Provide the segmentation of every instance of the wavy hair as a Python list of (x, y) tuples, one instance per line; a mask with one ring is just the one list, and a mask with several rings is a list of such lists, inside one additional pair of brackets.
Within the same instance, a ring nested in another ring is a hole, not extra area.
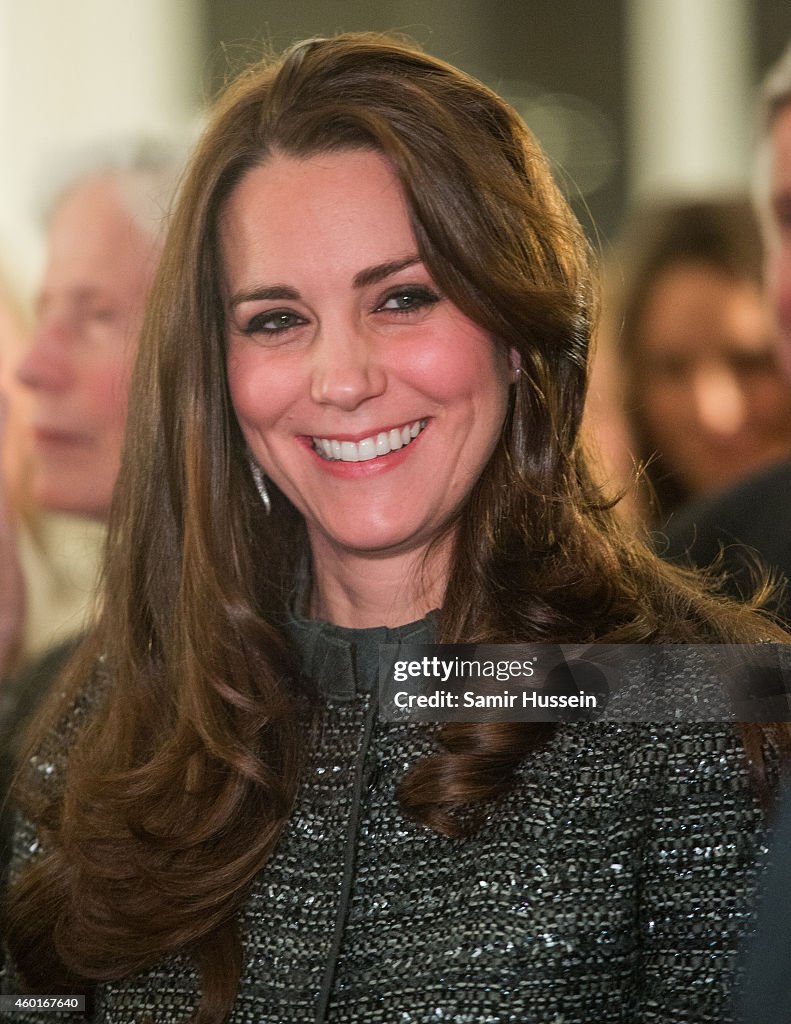
[[(532, 136), (511, 108), (480, 82), (396, 39), (365, 34), (312, 40), (246, 72), (222, 97), (182, 185), (141, 342), (122, 469), (111, 520), (102, 616), (68, 673), (73, 694), (97, 671), (106, 682), (100, 710), (84, 719), (56, 793), (43, 793), (31, 774), (22, 778), (22, 800), (41, 826), (43, 854), (13, 889), (8, 928), (10, 948), (29, 985), (61, 990), (134, 973), (181, 949), (193, 957), (201, 972), (200, 1024), (217, 1023), (230, 1012), (239, 978), (242, 947), (233, 922), (253, 878), (269, 859), (290, 813), (309, 735), (310, 698), (295, 687), (295, 657), (283, 635), (287, 603), (308, 547), (302, 518), (274, 487), (269, 519), (258, 498), (228, 394), (218, 226), (226, 200), (242, 177), (277, 151), (297, 157), (364, 146), (387, 157), (404, 189), (420, 254), (444, 294), (500, 344), (519, 353), (522, 367), (498, 445), (458, 519), (440, 629), (442, 641), (575, 641), (750, 640), (780, 632), (699, 589), (615, 528), (589, 477), (578, 439), (594, 305), (588, 247)], [(445, 726), (436, 753), (412, 768), (400, 785), (403, 813), (448, 835), (462, 835), (474, 811), (508, 787), (518, 764), (549, 732), (522, 724)], [(37, 741), (40, 758), (63, 732), (53, 727)]]

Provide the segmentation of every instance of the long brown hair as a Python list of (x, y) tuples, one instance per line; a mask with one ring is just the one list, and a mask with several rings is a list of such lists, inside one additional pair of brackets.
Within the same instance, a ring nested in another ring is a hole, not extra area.
[(667, 272), (680, 268), (705, 268), (728, 279), (735, 285), (752, 284), (759, 292), (762, 287), (763, 248), (757, 220), (747, 197), (734, 197), (657, 203), (635, 208), (623, 229), (617, 261), (617, 272), (622, 284), (613, 288), (619, 294), (615, 301), (618, 332), (617, 345), (624, 374), (624, 402), (635, 447), (634, 456), (644, 468), (642, 476), (646, 509), (652, 522), (661, 525), (679, 507), (694, 496), (666, 455), (659, 450), (648, 424), (646, 409), (646, 373), (644, 355), (645, 315), (657, 285)]
[[(219, 1022), (231, 1010), (242, 956), (233, 920), (251, 880), (271, 855), (291, 808), (309, 730), (304, 725), (307, 702), (294, 687), (294, 656), (283, 637), (286, 606), (307, 547), (303, 522), (275, 488), (268, 518), (256, 492), (226, 384), (223, 299), (217, 235), (223, 204), (243, 175), (276, 150), (299, 157), (338, 148), (374, 147), (389, 159), (404, 188), (421, 256), (443, 292), (497, 342), (520, 353), (522, 370), (498, 446), (460, 517), (440, 628), (443, 641), (750, 640), (773, 631), (661, 566), (641, 544), (622, 540), (588, 476), (578, 440), (594, 302), (588, 248), (531, 135), (508, 105), (480, 83), (407, 44), (368, 34), (299, 43), (276, 62), (251, 68), (224, 94), (194, 158), (170, 231), (136, 366), (126, 449), (112, 518), (101, 621), (69, 672), (73, 691), (97, 674), (102, 708), (86, 716), (56, 792), (42, 794), (31, 771), (23, 780), (23, 801), (39, 822), (46, 851), (14, 888), (9, 917), (9, 945), (28, 982), (53, 989), (127, 975), (181, 949), (192, 955), (202, 972), (200, 1022)], [(489, 799), (508, 785), (516, 765), (541, 737), (530, 727), (457, 725), (445, 728), (436, 755), (413, 767), (398, 795), (404, 812), (432, 828), (459, 835), (458, 809)], [(62, 736), (56, 726), (39, 744), (38, 765)]]

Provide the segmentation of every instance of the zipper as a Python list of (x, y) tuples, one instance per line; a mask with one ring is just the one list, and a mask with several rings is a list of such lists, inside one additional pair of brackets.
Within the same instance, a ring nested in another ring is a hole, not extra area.
[(363, 733), (356, 761), (351, 810), (347, 825), (342, 883), (332, 941), (328, 956), (328, 960), (321, 986), (314, 1024), (325, 1024), (335, 978), (336, 969), (347, 921), (355, 875), (358, 831), (362, 812), (363, 794), (374, 786), (378, 775), (377, 764), (366, 764), (378, 708), (377, 691), (369, 694), (369, 703), (364, 722)]

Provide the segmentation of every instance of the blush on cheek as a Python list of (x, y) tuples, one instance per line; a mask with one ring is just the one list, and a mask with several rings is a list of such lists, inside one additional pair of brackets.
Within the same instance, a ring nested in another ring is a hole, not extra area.
[(490, 341), (480, 336), (477, 328), (467, 320), (462, 325), (448, 335), (453, 341), (438, 346), (435, 341), (421, 349), (418, 345), (410, 349), (409, 369), (411, 380), (424, 382), (426, 392), (438, 398), (445, 396), (457, 397), (461, 394), (474, 395), (480, 391), (480, 382), (493, 376), (506, 386), (512, 381), (512, 372), (508, 356)]
[[(230, 397), (239, 424), (244, 429), (246, 423), (256, 424), (263, 419), (268, 418), (268, 414), (277, 403), (278, 395), (278, 374), (272, 370), (271, 360), (262, 359), (260, 351), (249, 346), (239, 346), (231, 338), (227, 363), (227, 378)], [(266, 401), (261, 401), (265, 395)]]

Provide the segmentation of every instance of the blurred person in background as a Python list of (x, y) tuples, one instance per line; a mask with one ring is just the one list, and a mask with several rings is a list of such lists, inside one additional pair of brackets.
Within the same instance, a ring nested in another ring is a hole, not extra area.
[(623, 375), (623, 394), (635, 462), (642, 467), (640, 509), (651, 526), (661, 526), (687, 501), (720, 492), (740, 479), (791, 454), (791, 383), (780, 367), (771, 316), (762, 292), (762, 239), (748, 199), (713, 199), (665, 204), (636, 210), (627, 223), (617, 270), (623, 281), (613, 322)]
[[(783, 585), (776, 600), (775, 609), (787, 622), (791, 620), (791, 533), (788, 523), (791, 506), (791, 459), (786, 458), (714, 497), (695, 502), (668, 523), (666, 557), (706, 567), (719, 557), (726, 574), (726, 585), (736, 596), (745, 596), (754, 590), (757, 567), (766, 566)], [(778, 360), (791, 378), (791, 45), (763, 82), (758, 120), (759, 142), (756, 181), (756, 204), (764, 238), (766, 289), (778, 338)]]
[(128, 385), (147, 296), (158, 263), (167, 208), (177, 173), (166, 152), (142, 144), (103, 167), (91, 166), (62, 188), (52, 206), (49, 219), (47, 263), (36, 304), (36, 321), (32, 344), (17, 368), (17, 378), (31, 395), (33, 442), (30, 491), (42, 507), (104, 520), (108, 513), (119, 462), (125, 423)]
[[(732, 542), (738, 541), (756, 551), (764, 563), (787, 580), (791, 580), (791, 532), (787, 526), (791, 509), (791, 459), (756, 477), (709, 503), (693, 507), (670, 535), (671, 551), (704, 565), (721, 545), (730, 544), (724, 550), (724, 559), (733, 573), (737, 591), (749, 586), (750, 556)], [(757, 198), (766, 244), (766, 269), (767, 289), (779, 334), (781, 359), (791, 378), (791, 42), (764, 82), (759, 111), (760, 148), (757, 181)], [(741, 1024), (788, 1024), (791, 1016), (791, 794), (788, 789), (778, 816), (769, 855), (770, 862), (755, 939), (752, 943), (738, 1015)], [(787, 583), (780, 612), (791, 620), (791, 597)]]
[[(100, 548), (104, 533), (101, 524), (45, 509), (31, 495), (32, 443), (31, 410), (33, 396), (17, 377), (15, 370), (31, 342), (30, 314), (12, 283), (12, 275), (4, 270), (0, 277), (0, 397), (5, 413), (5, 423), (0, 429), (2, 460), (0, 471), (0, 541), (2, 554), (4, 597), (0, 597), (0, 605), (6, 626), (7, 643), (0, 643), (0, 665), (5, 673), (28, 664), (50, 647), (83, 629), (89, 597), (94, 589)], [(2, 706), (8, 695), (0, 686), (0, 721), (3, 717)]]
[[(148, 293), (159, 259), (167, 211), (180, 172), (182, 155), (162, 144), (140, 141), (85, 155), (57, 187), (48, 214), (48, 256), (37, 300), (31, 343), (16, 368), (16, 384), (27, 394), (31, 439), (25, 482), (35, 508), (103, 521), (108, 514), (119, 462), (126, 415), (129, 380)], [(16, 675), (3, 681), (0, 703), (0, 805), (24, 727), (79, 640), (74, 635), (52, 647)], [(6, 507), (0, 518), (5, 587), (0, 595), (0, 621), (18, 624), (25, 597), (17, 560), (14, 533)], [(2, 674), (9, 673), (13, 649), (0, 650)]]

